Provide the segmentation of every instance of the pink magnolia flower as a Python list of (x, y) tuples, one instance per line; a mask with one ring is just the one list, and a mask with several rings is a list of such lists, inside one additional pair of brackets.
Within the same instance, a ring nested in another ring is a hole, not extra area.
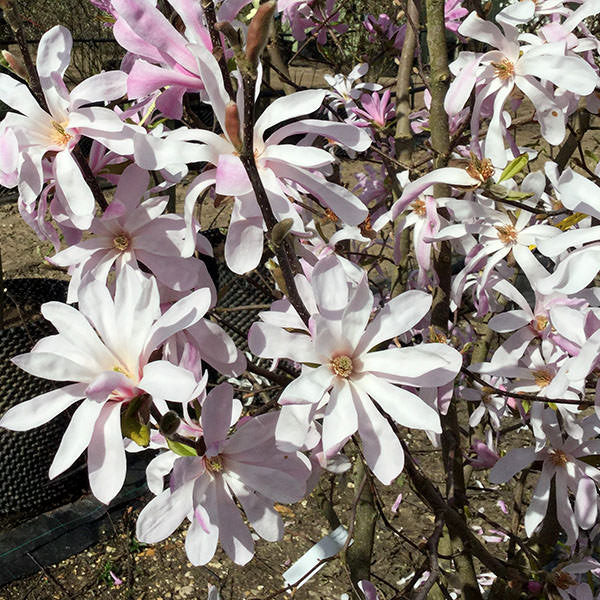
[(369, 42), (374, 43), (381, 36), (390, 41), (396, 50), (401, 50), (406, 34), (406, 24), (399, 26), (393, 22), (389, 15), (385, 14), (380, 14), (377, 18), (373, 15), (368, 15), (363, 22), (363, 25), (369, 33)]
[(566, 117), (561, 104), (540, 80), (547, 81), (577, 96), (588, 96), (598, 84), (598, 76), (592, 67), (578, 55), (565, 55), (564, 44), (520, 45), (519, 32), (510, 19), (501, 12), (497, 18), (504, 30), (504, 35), (496, 25), (479, 17), (476, 13), (472, 12), (457, 30), (462, 35), (488, 44), (497, 49), (482, 54), (462, 53), (451, 66), (451, 70), (456, 76), (446, 96), (445, 108), (448, 115), (456, 115), (462, 110), (476, 84), (476, 99), (471, 119), (471, 127), (473, 138), (478, 139), (483, 102), (493, 100), (493, 112), (485, 139), (484, 154), (500, 167), (506, 164), (504, 140), (503, 106), (516, 85), (529, 98), (536, 109), (536, 117), (540, 124), (543, 137), (552, 145), (561, 143), (564, 137)]
[(108, 148), (120, 154), (129, 154), (133, 152), (131, 126), (124, 124), (115, 112), (106, 108), (87, 105), (100, 101), (111, 101), (124, 95), (126, 76), (122, 71), (110, 71), (95, 75), (80, 83), (69, 93), (62, 79), (70, 60), (72, 41), (71, 33), (63, 27), (57, 25), (42, 36), (37, 52), (37, 69), (49, 113), (41, 108), (25, 85), (4, 74), (0, 74), (0, 100), (22, 114), (9, 112), (3, 123), (15, 133), (23, 159), (19, 171), (19, 192), (25, 205), (33, 204), (41, 191), (45, 178), (42, 160), (50, 152), (55, 153), (52, 163), (52, 174), (57, 190), (63, 195), (70, 220), (77, 228), (88, 229), (94, 213), (94, 198), (71, 153), (82, 135), (95, 139)]
[[(596, 416), (589, 417), (582, 422), (583, 437), (580, 439), (568, 438), (564, 441), (555, 415), (550, 414), (544, 426), (547, 442), (545, 447), (537, 451), (533, 447), (512, 449), (496, 463), (490, 472), (489, 478), (492, 483), (504, 483), (534, 461), (542, 461), (542, 470), (525, 516), (524, 524), (527, 535), (531, 536), (544, 519), (548, 508), (551, 482), (555, 480), (557, 519), (567, 536), (567, 544), (572, 545), (577, 539), (579, 528), (588, 529), (595, 525), (597, 513), (597, 487), (600, 483), (600, 470), (579, 459), (600, 454), (600, 441), (597, 437), (600, 428)], [(574, 506), (572, 506), (569, 492), (575, 494)]]
[(146, 392), (158, 400), (187, 401), (196, 387), (196, 381), (192, 373), (166, 361), (150, 361), (152, 353), (176, 332), (194, 323), (203, 316), (210, 302), (210, 290), (202, 289), (190, 294), (161, 315), (156, 281), (126, 267), (117, 278), (114, 300), (104, 284), (98, 281), (89, 281), (79, 290), (79, 310), (63, 303), (51, 302), (42, 305), (42, 314), (58, 329), (58, 334), (44, 338), (37, 343), (31, 352), (13, 358), (13, 362), (32, 375), (57, 381), (75, 382), (28, 400), (10, 409), (0, 420), (0, 426), (17, 431), (29, 430), (47, 422), (78, 401), (83, 400), (75, 411), (50, 468), (49, 477), (54, 478), (71, 466), (84, 450), (88, 448), (88, 470), (91, 489), (95, 496), (104, 503), (109, 503), (122, 487), (127, 470), (121, 428), (121, 409), (135, 398)]
[[(91, 227), (91, 236), (49, 258), (50, 263), (63, 267), (70, 267), (71, 280), (69, 286), (68, 302), (76, 302), (77, 291), (88, 274), (104, 283), (113, 266), (117, 275), (126, 265), (136, 270), (141, 262), (162, 283), (175, 290), (179, 291), (202, 287), (214, 287), (203, 262), (193, 257), (183, 258), (182, 254), (185, 234), (185, 223), (182, 217), (173, 214), (163, 215), (169, 197), (153, 197), (140, 202), (148, 190), (149, 174), (133, 163), (121, 175), (113, 199), (105, 213), (99, 218), (94, 218)], [(210, 245), (204, 237), (205, 246), (210, 250)]]
[(343, 106), (348, 114), (351, 110), (356, 105), (356, 101), (360, 96), (363, 90), (368, 91), (377, 91), (381, 89), (381, 85), (367, 82), (363, 83), (355, 83), (367, 73), (369, 66), (367, 63), (360, 63), (353, 68), (350, 73), (346, 76), (340, 73), (333, 76), (328, 74), (324, 74), (324, 79), (334, 90), (327, 95), (331, 98), (331, 104), (333, 108), (339, 108)]
[(212, 559), (219, 541), (230, 558), (238, 564), (246, 564), (254, 555), (254, 542), (236, 504), (237, 499), (254, 530), (266, 540), (277, 541), (283, 534), (282, 519), (273, 506), (274, 501), (288, 503), (298, 501), (304, 496), (310, 469), (308, 461), (300, 452), (283, 452), (276, 449), (274, 437), (276, 413), (266, 414), (247, 420), (228, 435), (229, 430), (239, 419), (242, 408), (240, 401), (233, 398), (233, 390), (229, 384), (221, 384), (212, 390), (203, 402), (200, 423), (206, 452), (202, 455), (177, 457), (174, 462), (169, 487), (157, 495), (140, 513), (137, 523), (137, 537), (145, 543), (155, 543), (169, 536), (186, 517), (191, 521), (185, 543), (187, 556), (194, 565), (206, 564)]
[(13, 131), (2, 126), (0, 122), (0, 185), (7, 188), (14, 188), (18, 183), (18, 172), (20, 160), (19, 151), (19, 147), (17, 139)]
[(112, 30), (117, 42), (136, 57), (130, 70), (127, 80), (127, 93), (130, 98), (138, 99), (146, 96), (161, 88), (167, 88), (157, 96), (156, 106), (165, 115), (174, 119), (180, 119), (182, 115), (182, 100), (184, 93), (191, 91), (202, 91), (205, 87), (189, 44), (200, 44), (212, 51), (212, 44), (209, 33), (204, 24), (203, 12), (200, 3), (189, 0), (174, 0), (170, 2), (185, 27), (184, 33), (180, 33), (151, 1), (144, 0), (111, 0), (117, 19)]
[[(242, 119), (243, 110), (230, 104), (216, 60), (205, 47), (198, 45), (193, 48), (211, 105), (224, 133), (220, 135), (207, 130), (177, 130), (161, 141), (146, 135), (136, 138), (136, 161), (144, 168), (162, 168), (180, 154), (180, 146), (191, 139), (203, 144), (187, 144), (203, 153), (203, 158), (195, 157), (211, 164), (216, 168), (206, 170), (191, 183), (186, 196), (184, 214), (188, 228), (185, 253), (193, 252), (195, 229), (192, 209), (201, 192), (214, 185), (217, 194), (234, 197), (234, 204), (225, 246), (225, 258), (229, 267), (236, 273), (244, 273), (256, 267), (262, 254), (263, 244), (263, 218), (244, 167), (239, 157), (240, 132), (226, 115), (232, 107)], [(281, 143), (291, 135), (302, 134), (321, 136), (336, 140), (357, 151), (367, 150), (371, 142), (367, 134), (353, 125), (310, 119), (302, 119), (280, 128), (264, 139), (266, 130), (284, 121), (314, 112), (321, 106), (326, 92), (322, 90), (305, 90), (276, 100), (257, 119), (254, 130), (254, 144), (257, 167), (274, 213), (278, 219), (292, 218), (294, 231), (303, 231), (303, 224), (297, 211), (288, 198), (289, 182), (312, 194), (349, 225), (357, 225), (366, 219), (368, 211), (358, 198), (341, 186), (328, 182), (321, 171), (333, 164), (334, 159), (326, 150), (304, 145), (301, 152), (294, 145)]]
[(387, 88), (381, 97), (376, 91), (371, 94), (363, 94), (360, 99), (362, 108), (353, 108), (352, 110), (355, 114), (364, 118), (354, 122), (358, 126), (365, 126), (374, 125), (380, 128), (384, 128), (388, 122), (395, 116), (395, 111), (394, 104), (390, 101), (391, 89)]
[[(302, 374), (283, 391), (280, 398), (282, 408), (277, 434), (279, 443), (289, 444), (291, 436), (301, 437), (301, 430), (308, 431), (310, 413), (323, 402), (326, 407), (323, 419), (322, 444), (325, 452), (357, 431), (361, 437), (365, 458), (373, 472), (385, 484), (389, 484), (403, 469), (403, 453), (401, 445), (386, 419), (375, 405), (401, 425), (440, 432), (439, 414), (415, 394), (395, 385), (430, 388), (444, 385), (455, 377), (462, 363), (462, 356), (448, 345), (438, 343), (376, 351), (369, 351), (382, 342), (409, 330), (425, 317), (431, 304), (431, 297), (423, 292), (411, 291), (395, 297), (369, 322), (373, 305), (373, 297), (365, 277), (354, 287), (337, 258), (333, 254), (319, 262), (312, 272), (311, 283), (316, 302), (310, 322), (310, 334), (278, 326), (269, 313), (261, 313), (263, 323), (254, 323), (249, 332), (249, 347), (256, 355), (268, 358), (286, 357), (303, 364)], [(307, 420), (298, 423), (298, 412), (288, 405), (301, 405), (307, 408)]]
[(468, 14), (468, 10), (461, 5), (461, 0), (445, 0), (444, 10), (445, 12), (445, 25), (447, 30), (457, 33), (461, 23), (461, 19)]

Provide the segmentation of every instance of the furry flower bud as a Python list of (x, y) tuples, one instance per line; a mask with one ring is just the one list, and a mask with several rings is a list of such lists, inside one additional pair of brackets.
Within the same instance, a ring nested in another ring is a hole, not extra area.
[(226, 106), (225, 111), (225, 127), (227, 135), (229, 139), (236, 149), (241, 150), (242, 144), (240, 119), (237, 104), (231, 100)]
[(246, 57), (253, 66), (256, 66), (267, 42), (269, 35), (271, 20), (276, 7), (276, 2), (271, 0), (259, 6), (249, 26), (247, 34)]

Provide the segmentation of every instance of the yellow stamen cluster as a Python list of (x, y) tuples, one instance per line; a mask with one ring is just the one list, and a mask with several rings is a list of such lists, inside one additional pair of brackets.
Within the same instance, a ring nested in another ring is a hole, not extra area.
[(65, 124), (58, 123), (57, 121), (52, 121), (52, 131), (50, 136), (53, 143), (60, 146), (66, 146), (73, 137), (65, 131)]
[(416, 199), (410, 206), (414, 213), (415, 212), (418, 216), (422, 217), (426, 216), (426, 206), (424, 201), (420, 199)]
[(211, 473), (220, 473), (223, 469), (223, 464), (221, 456), (218, 455), (213, 457), (207, 458), (209, 457), (204, 457), (204, 463), (207, 470)]
[(471, 153), (470, 161), (465, 169), (470, 176), (484, 183), (494, 175), (495, 170), (489, 158), (479, 159), (475, 154)]
[(565, 590), (572, 586), (578, 584), (575, 580), (570, 574), (563, 571), (559, 571), (558, 573), (553, 574), (552, 579), (555, 586), (560, 589)]
[(129, 249), (131, 241), (129, 237), (125, 234), (121, 234), (116, 236), (113, 240), (113, 245), (115, 249), (121, 251), (125, 251)]
[(553, 378), (554, 378), (554, 374), (548, 369), (541, 368), (536, 370), (532, 371), (532, 373), (536, 385), (541, 388), (544, 388), (549, 385)]
[(348, 378), (352, 374), (353, 368), (353, 364), (351, 358), (345, 355), (341, 355), (332, 359), (330, 365), (332, 372), (336, 375), (344, 378)]
[(549, 321), (547, 317), (543, 315), (538, 315), (536, 316), (535, 317), (534, 324), (534, 328), (538, 331), (540, 332), (544, 330), (548, 325)]
[(498, 237), (500, 241), (506, 245), (510, 245), (516, 243), (518, 234), (514, 226), (510, 225), (506, 225), (504, 226), (496, 226), (495, 228), (498, 232)]
[(514, 77), (515, 73), (515, 68), (514, 64), (506, 58), (498, 63), (491, 63), (495, 71), (495, 75), (502, 80), (505, 80)]
[(563, 467), (567, 464), (569, 460), (566, 454), (562, 450), (558, 449), (552, 449), (550, 452), (550, 460), (555, 466), (559, 467)]

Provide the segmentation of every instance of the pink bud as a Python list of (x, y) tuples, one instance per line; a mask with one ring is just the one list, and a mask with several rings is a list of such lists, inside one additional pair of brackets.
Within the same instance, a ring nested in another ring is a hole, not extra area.
[(240, 119), (237, 104), (231, 101), (227, 105), (225, 111), (225, 126), (226, 132), (232, 144), (239, 150), (242, 148), (242, 142), (240, 132)]
[(543, 584), (539, 582), (535, 581), (529, 581), (527, 585), (527, 589), (529, 593), (535, 594), (539, 594), (542, 592), (543, 588)]
[(246, 56), (252, 65), (256, 66), (267, 42), (272, 18), (276, 5), (275, 0), (269, 0), (258, 8), (248, 28), (246, 48)]
[(471, 447), (471, 451), (477, 454), (476, 458), (470, 461), (473, 467), (484, 469), (493, 467), (499, 459), (499, 455), (488, 447), (485, 443), (475, 439)]
[(23, 79), (28, 81), (28, 76), (27, 71), (21, 60), (20, 60), (10, 52), (7, 50), (2, 50), (2, 55), (8, 64), (9, 68), (17, 75)]

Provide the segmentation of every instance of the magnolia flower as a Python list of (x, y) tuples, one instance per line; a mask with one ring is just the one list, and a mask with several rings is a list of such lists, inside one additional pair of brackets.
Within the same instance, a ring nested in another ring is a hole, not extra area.
[(71, 222), (80, 229), (86, 229), (90, 226), (94, 212), (94, 197), (71, 153), (82, 135), (95, 139), (108, 148), (123, 155), (133, 153), (132, 126), (124, 124), (115, 112), (106, 108), (87, 105), (100, 101), (107, 102), (123, 96), (125, 92), (126, 74), (120, 71), (110, 71), (95, 75), (80, 83), (69, 93), (63, 81), (63, 76), (70, 61), (72, 38), (68, 30), (60, 26), (55, 26), (43, 35), (38, 46), (37, 59), (37, 69), (48, 112), (41, 108), (27, 87), (5, 74), (0, 74), (0, 100), (22, 114), (9, 112), (3, 122), (6, 129), (13, 130), (23, 157), (19, 172), (19, 192), (25, 204), (33, 204), (41, 191), (45, 177), (41, 160), (50, 152), (56, 153), (52, 161), (52, 176), (56, 183), (57, 191), (63, 195)]
[(98, 499), (108, 504), (122, 487), (127, 470), (121, 428), (121, 410), (133, 399), (146, 393), (160, 400), (187, 401), (196, 386), (195, 378), (189, 371), (162, 360), (150, 362), (151, 355), (173, 334), (199, 320), (209, 307), (210, 291), (204, 288), (190, 294), (161, 315), (156, 281), (125, 267), (117, 278), (114, 300), (104, 284), (98, 281), (89, 281), (79, 290), (79, 310), (60, 302), (50, 302), (42, 305), (42, 314), (58, 329), (58, 334), (41, 339), (29, 353), (12, 358), (15, 364), (32, 375), (57, 381), (75, 382), (24, 402), (10, 409), (0, 420), (0, 426), (13, 430), (24, 431), (44, 424), (78, 401), (83, 400), (75, 411), (50, 468), (50, 478), (54, 478), (71, 466), (84, 450), (88, 448), (88, 470), (91, 490)]
[(382, 85), (371, 83), (356, 83), (358, 79), (362, 78), (367, 72), (369, 67), (368, 63), (360, 63), (353, 68), (347, 76), (339, 73), (333, 76), (328, 74), (324, 74), (324, 79), (334, 90), (328, 93), (328, 97), (331, 98), (331, 104), (333, 108), (344, 107), (347, 113), (350, 113), (351, 109), (356, 106), (356, 101), (364, 90), (369, 91), (377, 91), (381, 89)]
[(390, 102), (391, 89), (387, 88), (381, 97), (376, 91), (371, 94), (364, 94), (360, 97), (362, 108), (353, 108), (352, 110), (356, 115), (364, 117), (354, 122), (358, 126), (367, 126), (374, 125), (380, 128), (384, 128), (389, 120), (393, 118), (395, 114), (394, 104)]
[[(597, 513), (597, 486), (600, 482), (600, 470), (579, 459), (600, 454), (600, 441), (597, 437), (600, 426), (595, 415), (586, 419), (581, 423), (583, 434), (581, 439), (568, 438), (564, 441), (556, 417), (550, 409), (544, 428), (548, 445), (537, 451), (532, 447), (512, 449), (491, 468), (489, 479), (493, 483), (504, 483), (534, 461), (542, 461), (542, 470), (525, 516), (524, 524), (527, 535), (531, 536), (544, 519), (548, 508), (551, 482), (555, 480), (557, 519), (567, 536), (567, 545), (573, 545), (577, 538), (579, 528), (588, 529), (595, 524)], [(569, 492), (575, 494), (574, 508), (572, 507)]]
[[(415, 394), (394, 384), (416, 387), (436, 387), (446, 384), (455, 377), (462, 363), (462, 355), (447, 345), (438, 343), (376, 351), (370, 351), (377, 345), (409, 330), (425, 317), (431, 305), (432, 298), (424, 292), (410, 291), (395, 297), (369, 322), (373, 305), (373, 297), (364, 276), (356, 287), (350, 283), (342, 265), (333, 254), (319, 262), (312, 272), (311, 282), (316, 302), (311, 319), (310, 334), (277, 326), (268, 313), (261, 313), (263, 323), (254, 323), (249, 332), (249, 347), (256, 355), (268, 358), (286, 357), (303, 364), (301, 375), (284, 389), (280, 398), (282, 409), (277, 434), (279, 443), (290, 444), (290, 435), (301, 436), (302, 427), (308, 432), (310, 412), (322, 401), (327, 404), (323, 420), (322, 443), (324, 453), (357, 431), (362, 441), (365, 458), (373, 472), (384, 484), (389, 484), (403, 469), (403, 452), (400, 443), (380, 409), (398, 423), (404, 426), (441, 432), (439, 414)], [(298, 424), (298, 411), (287, 409), (288, 405), (302, 405), (307, 407), (307, 421)]]
[[(185, 201), (184, 214), (188, 228), (185, 253), (189, 255), (193, 251), (195, 230), (193, 211), (197, 199), (204, 190), (214, 185), (217, 194), (235, 197), (225, 248), (225, 259), (230, 269), (237, 273), (244, 273), (256, 267), (262, 254), (263, 244), (263, 218), (245, 169), (239, 157), (243, 110), (230, 100), (225, 90), (221, 73), (216, 60), (206, 48), (197, 44), (193, 48), (211, 105), (224, 133), (220, 135), (207, 130), (177, 130), (161, 141), (146, 135), (136, 138), (136, 161), (144, 168), (156, 169), (167, 165), (180, 154), (180, 146), (190, 140), (198, 141), (204, 144), (187, 144), (204, 153), (201, 159), (198, 155), (195, 160), (202, 160), (214, 165), (215, 169), (207, 169), (191, 183)], [(346, 223), (357, 226), (369, 215), (366, 207), (351, 193), (341, 186), (328, 182), (319, 170), (331, 165), (335, 159), (325, 150), (303, 145), (301, 153), (294, 145), (281, 143), (290, 136), (298, 134), (320, 135), (336, 140), (357, 151), (367, 150), (371, 142), (367, 134), (353, 125), (310, 119), (299, 120), (280, 128), (264, 140), (265, 131), (282, 122), (314, 112), (320, 107), (325, 96), (325, 90), (306, 90), (275, 100), (257, 120), (254, 129), (254, 150), (257, 167), (273, 211), (278, 220), (292, 218), (294, 231), (304, 231), (299, 214), (288, 198), (287, 190), (289, 181), (316, 197)]]
[(185, 28), (183, 33), (179, 32), (151, 1), (143, 0), (112, 0), (113, 11), (117, 18), (113, 30), (117, 42), (136, 57), (127, 79), (127, 91), (129, 98), (142, 98), (161, 88), (167, 88), (157, 97), (156, 106), (165, 115), (174, 119), (180, 119), (182, 115), (182, 98), (186, 91), (203, 91), (204, 85), (193, 54), (189, 47), (190, 44), (201, 44), (212, 51), (212, 44), (209, 33), (204, 24), (204, 18), (201, 6), (198, 2), (172, 1), (172, 5)]
[[(575, 96), (588, 96), (598, 84), (598, 77), (593, 68), (577, 55), (565, 55), (564, 44), (519, 45), (519, 32), (513, 24), (510, 15), (499, 14), (497, 18), (504, 30), (504, 35), (496, 25), (479, 17), (476, 12), (472, 12), (457, 30), (460, 34), (491, 45), (496, 49), (483, 54), (463, 52), (450, 68), (456, 76), (445, 98), (445, 110), (450, 115), (456, 115), (462, 110), (473, 89), (477, 85), (475, 102), (471, 118), (472, 137), (478, 138), (483, 103), (493, 101), (493, 112), (485, 139), (484, 154), (500, 167), (507, 163), (504, 145), (504, 105), (516, 85), (529, 98), (536, 109), (536, 117), (540, 124), (543, 137), (552, 145), (561, 143), (565, 134), (566, 116), (560, 103), (540, 80), (549, 82)], [(522, 6), (521, 10), (529, 10), (529, 6)]]
[(185, 543), (187, 556), (194, 565), (207, 564), (214, 555), (218, 540), (231, 559), (238, 564), (246, 564), (254, 555), (254, 542), (236, 504), (237, 499), (254, 530), (263, 538), (270, 541), (281, 539), (283, 532), (282, 519), (273, 506), (273, 501), (289, 503), (300, 500), (304, 495), (310, 470), (308, 460), (298, 452), (282, 452), (276, 448), (273, 434), (277, 413), (266, 414), (249, 419), (238, 425), (232, 435), (227, 434), (239, 419), (242, 408), (240, 401), (233, 398), (233, 388), (227, 383), (215, 387), (203, 401), (200, 425), (206, 450), (203, 455), (181, 456), (174, 461), (169, 487), (160, 493), (143, 509), (138, 518), (136, 532), (141, 542), (154, 543), (170, 536), (186, 517), (191, 521)]
[(183, 258), (182, 254), (185, 232), (185, 224), (183, 218), (174, 214), (162, 215), (168, 204), (168, 197), (153, 197), (140, 202), (147, 191), (149, 183), (149, 173), (132, 164), (122, 174), (108, 210), (100, 217), (93, 220), (91, 230), (93, 235), (47, 259), (53, 264), (63, 267), (70, 267), (71, 280), (69, 285), (68, 302), (76, 302), (77, 291), (88, 274), (105, 282), (113, 265), (117, 275), (126, 265), (136, 269), (141, 262), (162, 283), (175, 290), (179, 291), (202, 287), (214, 287), (203, 262), (193, 257)]

